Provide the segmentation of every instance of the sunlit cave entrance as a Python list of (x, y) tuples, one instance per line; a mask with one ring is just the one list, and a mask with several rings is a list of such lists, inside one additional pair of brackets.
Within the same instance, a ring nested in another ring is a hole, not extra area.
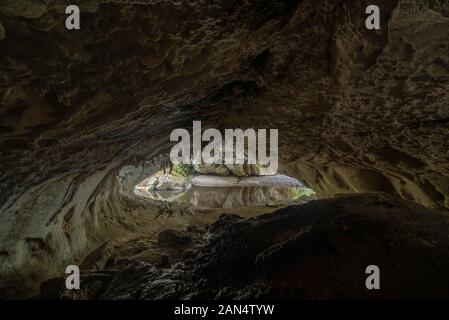
[(178, 165), (164, 167), (136, 185), (133, 193), (150, 201), (163, 202), (175, 205), (187, 204), (196, 208), (207, 209), (231, 209), (254, 208), (275, 208), (293, 204), (301, 204), (317, 198), (315, 192), (296, 179), (279, 173), (264, 174), (261, 170), (254, 170), (248, 165), (239, 165), (228, 166), (224, 165), (198, 166), (178, 164)]

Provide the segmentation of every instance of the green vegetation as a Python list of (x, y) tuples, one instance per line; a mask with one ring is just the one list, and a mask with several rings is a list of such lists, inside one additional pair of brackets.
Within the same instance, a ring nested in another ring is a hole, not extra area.
[(174, 165), (173, 166), (173, 171), (179, 175), (185, 178), (190, 180), (193, 177), (194, 173), (194, 169), (192, 165), (180, 164), (176, 164)]
[(312, 189), (305, 187), (303, 188), (291, 188), (289, 191), (289, 197), (291, 200), (295, 200), (299, 199), (303, 197), (307, 197), (316, 196), (316, 194)]

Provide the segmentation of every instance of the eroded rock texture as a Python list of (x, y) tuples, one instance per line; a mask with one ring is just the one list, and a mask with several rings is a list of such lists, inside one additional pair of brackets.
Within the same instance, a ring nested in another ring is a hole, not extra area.
[[(449, 265), (449, 238), (446, 231), (449, 226), (447, 217), (410, 203), (398, 201), (387, 195), (364, 194), (348, 196), (330, 200), (313, 201), (303, 205), (289, 207), (280, 211), (253, 219), (243, 220), (235, 216), (226, 215), (212, 225), (208, 233), (197, 248), (197, 252), (193, 259), (188, 259), (169, 268), (159, 268), (149, 263), (134, 263), (115, 275), (101, 297), (105, 299), (251, 299), (259, 298), (292, 299), (348, 299), (410, 298), (419, 299), (449, 296), (449, 277), (446, 271)], [(365, 286), (365, 267), (373, 264), (382, 266), (382, 290), (368, 291)]]
[[(370, 1), (322, 0), (143, 1), (138, 5), (123, 4), (118, 1), (69, 1), (81, 3), (82, 19), (81, 31), (67, 31), (64, 24), (66, 1), (5, 0), (0, 6), (0, 272), (16, 284), (62, 272), (61, 267), (111, 239), (147, 231), (154, 226), (154, 217), (167, 214), (167, 209), (141, 202), (130, 194), (133, 187), (151, 172), (145, 161), (167, 151), (170, 129), (191, 126), (193, 120), (202, 120), (204, 127), (229, 128), (279, 128), (281, 170), (303, 181), (322, 197), (351, 192), (381, 191), (437, 209), (449, 209), (448, 121), (449, 117), (449, 5), (447, 1), (401, 0), (376, 0), (382, 11), (382, 30), (372, 32), (365, 29), (365, 7)], [(185, 227), (188, 221), (173, 219), (174, 226)]]

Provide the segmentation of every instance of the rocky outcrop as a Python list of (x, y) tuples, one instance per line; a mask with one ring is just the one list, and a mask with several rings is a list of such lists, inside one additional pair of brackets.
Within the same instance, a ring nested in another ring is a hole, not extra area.
[(143, 189), (150, 191), (182, 191), (188, 189), (188, 185), (187, 180), (183, 178), (176, 175), (168, 174), (156, 173), (135, 187)]
[(258, 176), (262, 176), (275, 175), (277, 172), (272, 169), (257, 165), (246, 164), (236, 165), (220, 165), (222, 164), (210, 165), (201, 164), (194, 166), (196, 172), (201, 174), (223, 176), (234, 176), (241, 177)]
[[(447, 234), (448, 220), (444, 215), (405, 201), (400, 201), (383, 194), (348, 195), (337, 199), (312, 201), (306, 204), (287, 208), (258, 218), (246, 220), (230, 215), (225, 215), (210, 227), (208, 233), (198, 245), (194, 259), (188, 259), (169, 268), (158, 268), (151, 264), (134, 262), (123, 271), (115, 275), (103, 294), (102, 299), (252, 299), (256, 298), (321, 299), (379, 299), (410, 298), (415, 299), (448, 297), (449, 291), (449, 277), (446, 272), (449, 266), (449, 238)], [(381, 272), (381, 290), (367, 290), (365, 283), (367, 277), (366, 268), (370, 265), (377, 265)]]
[[(210, 165), (202, 163), (194, 165), (194, 171), (200, 174), (222, 176), (248, 177), (253, 176), (266, 176), (275, 175), (277, 172), (277, 168), (275, 169), (268, 166), (264, 166), (257, 164), (248, 164), (248, 160), (246, 155), (241, 155), (244, 160), (244, 164), (214, 164)], [(223, 154), (223, 160), (225, 157)]]

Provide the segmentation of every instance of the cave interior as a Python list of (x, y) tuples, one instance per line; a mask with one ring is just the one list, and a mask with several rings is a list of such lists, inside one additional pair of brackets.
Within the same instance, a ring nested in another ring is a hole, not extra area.
[[(221, 0), (205, 1), (143, 0), (136, 4), (101, 0), (79, 1), (2, 0), (0, 10), (0, 298), (83, 299), (358, 299), (449, 298), (449, 3), (445, 1), (375, 0), (381, 9), (380, 30), (365, 29), (367, 0)], [(274, 185), (256, 185), (271, 178), (248, 166), (209, 168), (177, 168), (175, 176), (166, 161), (173, 145), (169, 133), (178, 128), (191, 128), (193, 121), (201, 121), (205, 128), (279, 129), (279, 178)], [(68, 2), (78, 3), (81, 13), (81, 30), (68, 30), (64, 24)], [(70, 291), (65, 286), (66, 266), (80, 266), (83, 291)], [(380, 266), (382, 290), (366, 290), (366, 271), (368, 265)], [(187, 183), (206, 183), (212, 174), (222, 187), (199, 186), (187, 187)], [(165, 181), (176, 194), (165, 195), (166, 189)], [(283, 182), (297, 189), (279, 187)]]

